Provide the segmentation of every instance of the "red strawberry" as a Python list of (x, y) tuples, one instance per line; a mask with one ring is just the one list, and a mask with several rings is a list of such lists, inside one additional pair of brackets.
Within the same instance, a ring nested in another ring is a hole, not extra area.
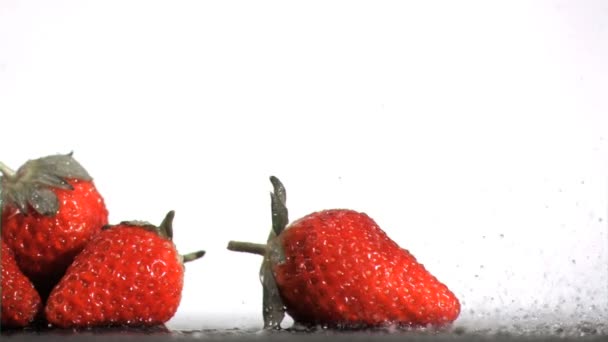
[(19, 269), (15, 260), (13, 253), (3, 240), (1, 243), (1, 293), (1, 325), (4, 327), (25, 327), (35, 319), (42, 307), (41, 300), (39, 295), (30, 281)]
[(108, 223), (108, 213), (103, 199), (96, 189), (91, 177), (81, 165), (70, 155), (54, 155), (28, 161), (15, 172), (0, 162), (3, 207), (2, 212), (2, 238), (14, 252), (19, 267), (32, 281), (44, 299), (51, 289), (56, 284), (72, 261), (92, 236)]
[(124, 222), (117, 225), (107, 227), (93, 238), (76, 258), (59, 283), (53, 290), (47, 302), (45, 312), (48, 322), (59, 327), (82, 327), (116, 325), (131, 326), (144, 326), (161, 324), (169, 320), (175, 313), (181, 300), (184, 275), (183, 263), (200, 258), (204, 255), (203, 251), (182, 256), (178, 254), (172, 240), (172, 224), (174, 212), (170, 211), (159, 228), (142, 221)]
[(410, 327), (427, 326), (444, 326), (454, 321), (460, 313), (460, 303), (453, 293), (425, 269), (410, 252), (400, 247), (366, 214), (346, 209), (326, 210), (312, 213), (292, 223), (286, 228), (288, 220), (285, 189), (277, 178), (270, 177), (275, 189), (271, 195), (273, 222), (273, 228), (267, 245), (262, 245), (231, 241), (228, 246), (230, 250), (256, 253), (264, 255), (265, 259), (260, 272), (264, 289), (264, 319), (266, 328), (279, 328), (284, 315), (284, 309), (297, 323), (309, 326), (318, 325), (354, 328), (393, 325)]

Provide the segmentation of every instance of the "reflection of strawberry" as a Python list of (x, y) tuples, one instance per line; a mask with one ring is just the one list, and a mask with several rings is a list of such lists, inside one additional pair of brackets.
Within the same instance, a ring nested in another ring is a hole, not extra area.
[(114, 226), (109, 226), (93, 237), (83, 250), (75, 259), (49, 297), (45, 311), (48, 322), (59, 327), (80, 327), (113, 325), (136, 326), (161, 324), (169, 320), (175, 313), (179, 305), (183, 286), (184, 268), (183, 263), (202, 257), (205, 253), (201, 251), (183, 256), (179, 255), (172, 241), (172, 221), (175, 213), (171, 210), (159, 228), (144, 222), (124, 222)]
[(266, 327), (278, 328), (283, 317), (283, 307), (296, 323), (307, 325), (325, 325), (335, 327), (370, 327), (394, 324), (400, 326), (442, 326), (450, 323), (456, 319), (460, 311), (459, 301), (451, 291), (426, 270), (409, 251), (401, 248), (385, 234), (373, 220), (364, 213), (343, 209), (326, 210), (310, 214), (292, 223), (286, 228), (288, 222), (285, 190), (277, 178), (271, 177), (275, 190), (272, 196), (273, 229), (267, 246), (230, 241), (228, 248), (232, 250), (251, 252), (264, 255), (265, 259), (261, 272), (264, 288), (264, 318)]
[(91, 177), (71, 154), (50, 156), (28, 161), (15, 172), (0, 163), (3, 206), (2, 215), (2, 238), (14, 252), (19, 267), (32, 281), (44, 298), (64, 273), (76, 254), (80, 252), (89, 239), (108, 222), (108, 213), (103, 199), (96, 189)]
[(1, 290), (1, 325), (5, 327), (24, 327), (33, 321), (41, 309), (41, 300), (33, 285), (29, 280), (19, 269), (14, 258), (13, 253), (5, 243), (1, 241)]

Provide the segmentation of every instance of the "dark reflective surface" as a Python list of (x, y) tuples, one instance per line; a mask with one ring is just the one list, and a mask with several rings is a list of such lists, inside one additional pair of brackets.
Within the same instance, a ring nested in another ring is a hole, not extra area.
[(604, 325), (584, 325), (578, 324), (571, 326), (540, 325), (534, 328), (519, 329), (515, 328), (503, 329), (469, 330), (459, 327), (441, 331), (433, 330), (415, 330), (385, 329), (349, 331), (338, 331), (319, 328), (310, 330), (292, 329), (277, 331), (265, 331), (254, 328), (248, 329), (234, 328), (228, 329), (172, 330), (164, 326), (160, 326), (140, 328), (116, 327), (85, 329), (53, 329), (46, 327), (2, 330), (1, 336), (3, 341), (91, 341), (131, 341), (135, 342), (144, 341), (199, 341), (203, 340), (210, 341), (295, 341), (346, 341), (350, 342), (371, 340), (378, 341), (535, 341), (559, 340), (564, 341), (608, 341), (608, 336)]

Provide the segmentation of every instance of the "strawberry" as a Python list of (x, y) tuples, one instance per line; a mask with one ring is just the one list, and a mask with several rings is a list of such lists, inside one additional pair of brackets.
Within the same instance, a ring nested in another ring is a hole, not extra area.
[(425, 268), (409, 251), (400, 247), (367, 214), (348, 209), (334, 209), (315, 212), (301, 218), (288, 225), (288, 212), (285, 205), (286, 197), (285, 189), (277, 177), (270, 177), (275, 190), (271, 195), (273, 229), (266, 245), (232, 241), (228, 245), (229, 250), (254, 253), (265, 256), (260, 273), (264, 291), (264, 327), (279, 329), (286, 310), (296, 323), (307, 326), (321, 325), (330, 327), (363, 328), (393, 325), (404, 327), (446, 326), (455, 320), (460, 312), (460, 303), (454, 294)]
[(120, 325), (125, 326), (149, 326), (165, 323), (174, 315), (180, 303), (184, 276), (184, 263), (202, 257), (205, 253), (201, 251), (183, 256), (179, 255), (172, 241), (174, 212), (170, 211), (159, 227), (140, 221), (132, 221), (106, 227), (92, 239), (74, 261), (58, 284), (50, 294), (45, 310), (45, 316), (49, 323), (59, 327), (83, 327)]
[(97, 190), (90, 175), (70, 154), (64, 155), (54, 155), (28, 161), (15, 172), (0, 162), (3, 207), (2, 208), (2, 238), (14, 252), (19, 267), (32, 281), (44, 299), (61, 277), (74, 258), (82, 249), (92, 236), (108, 223), (108, 213), (103, 199)]
[(36, 317), (42, 308), (41, 299), (33, 285), (17, 266), (13, 253), (5, 242), (0, 240), (1, 246), (1, 301), (1, 325), (4, 327), (24, 327), (30, 324)]

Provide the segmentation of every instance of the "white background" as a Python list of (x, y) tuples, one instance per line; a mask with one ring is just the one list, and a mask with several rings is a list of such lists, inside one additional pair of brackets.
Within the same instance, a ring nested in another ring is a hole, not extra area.
[(269, 175), (274, 174), (285, 182), (292, 220), (319, 209), (341, 207), (368, 212), (399, 245), (408, 249), (459, 296), (464, 307), (458, 324), (507, 325), (524, 321), (605, 320), (608, 316), (608, 99), (608, 5), (605, 1), (490, 2), (286, 1), (0, 1), (0, 159), (16, 168), (30, 158), (70, 151), (88, 169), (106, 200), (112, 222), (135, 218), (158, 223), (169, 209), (176, 209), (175, 241), (181, 253), (203, 248), (209, 254), (188, 266), (182, 304), (170, 328), (261, 327), (261, 287), (256, 276), (261, 258), (224, 250), (230, 239), (264, 242), (270, 228)]

